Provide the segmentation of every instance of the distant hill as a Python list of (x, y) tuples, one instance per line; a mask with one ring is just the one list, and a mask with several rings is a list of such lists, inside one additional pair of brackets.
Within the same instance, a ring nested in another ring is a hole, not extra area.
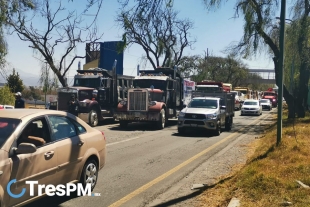
[[(39, 80), (40, 76), (39, 74), (35, 74), (29, 73), (19, 69), (15, 69), (19, 74), (24, 84), (24, 85), (29, 86), (40, 86)], [(70, 76), (69, 75), (68, 81), (68, 85), (71, 86), (73, 85), (73, 79), (74, 75)], [(2, 83), (6, 83), (6, 81), (1, 75), (0, 77), (0, 84)], [(12, 73), (12, 71), (11, 71), (7, 73), (9, 74), (8, 75)], [(1, 84), (0, 86), (1, 88)]]
[(40, 78), (39, 74), (35, 75), (37, 74), (28, 73), (23, 71), (19, 69), (15, 69), (17, 73), (18, 72), (20, 76), (20, 77), (23, 81), (24, 85), (29, 86), (37, 86), (41, 85), (39, 83), (39, 78)]
[[(15, 71), (19, 73), (20, 77), (22, 80), (24, 84), (24, 85), (29, 86), (37, 86), (41, 85), (39, 83), (39, 74), (34, 74), (23, 71), (19, 69), (15, 69)], [(0, 83), (6, 83), (6, 81), (1, 75), (0, 78)], [(12, 73), (12, 71), (8, 71), (7, 73), (8, 75)]]

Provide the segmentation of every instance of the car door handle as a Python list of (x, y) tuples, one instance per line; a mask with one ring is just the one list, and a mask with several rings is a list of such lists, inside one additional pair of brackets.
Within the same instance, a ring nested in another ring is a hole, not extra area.
[(80, 146), (82, 146), (84, 143), (84, 141), (80, 140), (78, 144)]
[(44, 154), (46, 157), (50, 157), (50, 156), (54, 155), (54, 151), (51, 151), (47, 152)]

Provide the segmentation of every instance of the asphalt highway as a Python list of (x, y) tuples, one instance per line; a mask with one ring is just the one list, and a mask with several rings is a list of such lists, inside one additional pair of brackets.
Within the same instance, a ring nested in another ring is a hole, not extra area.
[[(238, 153), (242, 153), (242, 148), (238, 148), (239, 152), (235, 150), (244, 143), (254, 139), (261, 129), (262, 121), (268, 119), (275, 110), (271, 111), (263, 111), (263, 116), (240, 116), (240, 111), (236, 111), (233, 123), (233, 129), (229, 132), (223, 131), (220, 136), (213, 136), (207, 133), (197, 133), (193, 132), (181, 137), (177, 132), (176, 120), (169, 121), (169, 125), (163, 130), (156, 130), (152, 124), (146, 123), (138, 123), (130, 124), (126, 130), (120, 129), (117, 123), (106, 121), (96, 128), (104, 132), (107, 139), (107, 158), (105, 167), (100, 171), (98, 181), (94, 191), (99, 196), (83, 197), (46, 197), (26, 206), (44, 206), (81, 207), (90, 206), (94, 207), (139, 206), (167, 206), (168, 203), (180, 206), (187, 206), (186, 201), (190, 192), (190, 185), (197, 183), (203, 183), (212, 182), (213, 179), (226, 173), (228, 167), (235, 163), (242, 161)], [(213, 164), (210, 163), (213, 158)]]

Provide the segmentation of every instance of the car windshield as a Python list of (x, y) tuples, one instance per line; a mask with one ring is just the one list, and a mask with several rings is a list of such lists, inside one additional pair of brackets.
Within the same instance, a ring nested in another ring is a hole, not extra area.
[(261, 103), (269, 103), (269, 100), (260, 100)]
[(188, 108), (205, 108), (216, 109), (218, 106), (217, 100), (213, 100), (199, 99), (194, 99), (189, 103)]
[(258, 105), (258, 102), (252, 101), (248, 101), (243, 103), (245, 104), (243, 105)]
[(155, 89), (166, 90), (167, 81), (162, 80), (146, 79), (138, 79), (133, 81), (134, 88), (151, 88), (151, 86), (154, 86)]
[(16, 119), (4, 118), (0, 118), (0, 147), (2, 147), (2, 146), (14, 131), (21, 121), (22, 120)]

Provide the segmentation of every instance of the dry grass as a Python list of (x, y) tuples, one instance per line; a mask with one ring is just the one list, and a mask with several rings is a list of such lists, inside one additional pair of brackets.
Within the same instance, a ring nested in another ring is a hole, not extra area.
[(299, 180), (305, 184), (310, 186), (310, 149), (309, 151), (310, 141), (309, 137), (310, 131), (310, 116), (308, 113), (305, 119), (295, 119), (294, 123), (290, 120), (283, 120), (283, 132), (281, 144), (277, 148), (276, 143), (276, 126), (272, 126), (266, 130), (266, 134), (262, 137), (254, 142), (250, 147), (250, 157), (247, 163), (244, 167), (237, 167), (233, 175), (229, 175), (229, 179), (223, 179), (213, 188), (205, 190), (197, 199), (197, 206), (220, 207), (228, 206), (231, 198), (235, 197), (239, 199), (242, 207), (254, 207), (279, 206), (286, 201), (291, 202), (293, 207), (303, 207), (310, 206), (310, 189), (302, 188), (295, 180)]

